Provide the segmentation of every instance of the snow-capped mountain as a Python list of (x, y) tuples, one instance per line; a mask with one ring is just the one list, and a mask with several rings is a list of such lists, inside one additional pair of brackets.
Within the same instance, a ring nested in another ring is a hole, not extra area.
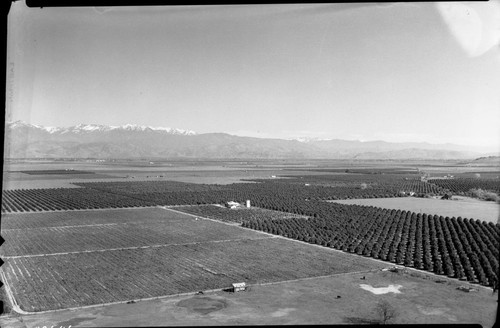
[(196, 132), (190, 130), (186, 130), (174, 128), (166, 127), (155, 127), (147, 126), (132, 124), (125, 124), (127, 125), (119, 126), (110, 126), (111, 130), (117, 129), (121, 129), (129, 131), (155, 131), (162, 132), (170, 134), (183, 135), (196, 135)]
[(324, 141), (333, 140), (331, 139), (324, 139), (313, 137), (296, 137), (298, 138), (287, 139), (290, 140), (295, 140), (303, 143), (307, 143), (317, 141)]
[(128, 124), (120, 126), (112, 126), (96, 124), (79, 124), (75, 126), (67, 127), (45, 127), (38, 125), (31, 124), (20, 121), (16, 121), (14, 122), (7, 122), (6, 126), (11, 129), (21, 129), (25, 128), (36, 129), (47, 132), (50, 134), (64, 134), (71, 133), (78, 134), (94, 132), (122, 131), (153, 131), (177, 135), (196, 135), (195, 131), (166, 127), (155, 127), (132, 124)]
[(399, 143), (380, 141), (365, 142), (336, 139), (328, 139), (307, 138), (300, 140), (293, 140), (241, 137), (223, 133), (211, 133), (197, 134), (193, 131), (164, 127), (154, 127), (131, 124), (116, 126), (93, 124), (81, 124), (70, 127), (47, 127), (16, 121), (5, 125), (5, 147), (4, 158), (153, 158), (272, 158), (363, 159), (471, 159), (482, 155), (455, 145), (438, 145), (422, 143)]

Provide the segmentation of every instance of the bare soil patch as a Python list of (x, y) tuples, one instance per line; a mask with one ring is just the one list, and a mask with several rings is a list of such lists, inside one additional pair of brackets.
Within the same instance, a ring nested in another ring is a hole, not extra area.
[(398, 290), (404, 286), (400, 285), (392, 285), (392, 284), (386, 287), (374, 287), (370, 285), (364, 284), (360, 284), (361, 288), (370, 292), (377, 295), (391, 293), (392, 293), (398, 294), (402, 292)]
[(177, 303), (177, 306), (186, 308), (191, 311), (203, 314), (207, 314), (216, 311), (218, 311), (227, 307), (227, 301), (221, 298), (210, 297), (206, 296), (203, 297), (197, 296), (191, 298), (183, 300)]

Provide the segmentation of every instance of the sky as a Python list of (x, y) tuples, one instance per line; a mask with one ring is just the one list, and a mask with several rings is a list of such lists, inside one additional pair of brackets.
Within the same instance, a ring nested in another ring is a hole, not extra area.
[(332, 138), (369, 141), (451, 143), (500, 150), (500, 1), (480, 2), (361, 4), (297, 4), (210, 6), (28, 8), (22, 0), (12, 3), (8, 18), (8, 39), (6, 121), (20, 120), (37, 125), (63, 127), (84, 124), (124, 125), (133, 124), (194, 130), (198, 133), (221, 132), (244, 136), (272, 138)]

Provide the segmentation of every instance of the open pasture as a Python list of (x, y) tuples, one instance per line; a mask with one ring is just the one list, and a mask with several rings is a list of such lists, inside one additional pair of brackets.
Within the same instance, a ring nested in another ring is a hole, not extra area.
[(357, 199), (335, 200), (329, 202), (344, 204), (352, 204), (368, 206), (374, 206), (389, 209), (394, 209), (405, 210), (420, 213), (425, 213), (429, 215), (438, 215), (452, 217), (459, 217), (473, 219), (478, 219), (482, 221), (497, 223), (500, 215), (500, 204), (473, 199), (459, 200), (444, 200), (432, 198), (398, 197), (400, 198)]

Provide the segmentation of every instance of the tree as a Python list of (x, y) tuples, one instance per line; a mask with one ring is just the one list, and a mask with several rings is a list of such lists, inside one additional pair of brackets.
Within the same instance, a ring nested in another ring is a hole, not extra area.
[(386, 300), (382, 300), (376, 305), (375, 310), (377, 313), (380, 319), (380, 323), (382, 324), (386, 324), (390, 321), (394, 319), (398, 314), (397, 310), (387, 301)]

